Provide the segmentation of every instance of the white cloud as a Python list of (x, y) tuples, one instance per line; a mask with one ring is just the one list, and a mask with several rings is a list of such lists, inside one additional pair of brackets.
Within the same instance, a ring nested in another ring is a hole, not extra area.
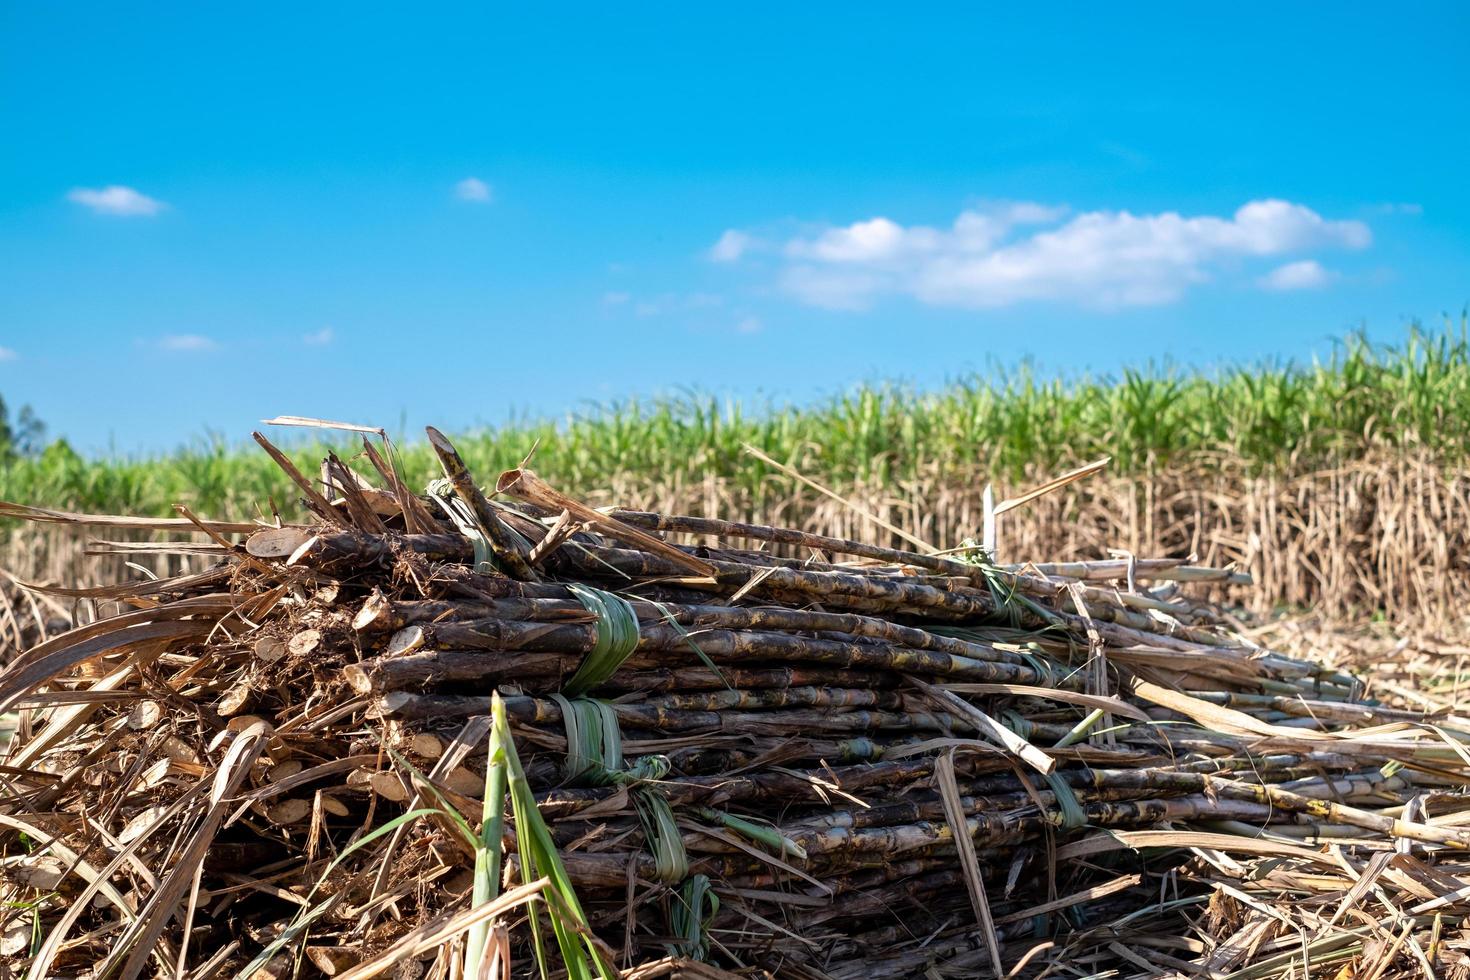
[(162, 350), (174, 352), (201, 352), (215, 349), (218, 345), (214, 340), (206, 336), (195, 334), (182, 334), (178, 335), (167, 335), (157, 340), (157, 346)]
[(20, 356), (15, 350), (6, 347), (0, 346), (0, 362), (8, 362), (17, 360)]
[(736, 331), (743, 334), (752, 334), (760, 332), (764, 326), (763, 322), (760, 318), (753, 316), (746, 316), (739, 321), (736, 325)]
[(1272, 291), (1286, 291), (1319, 288), (1327, 284), (1334, 276), (1316, 260), (1302, 260), (1281, 265), (1259, 279), (1258, 283), (1262, 288)]
[(847, 227), (828, 230), (814, 240), (794, 240), (786, 246), (786, 254), (791, 257), (839, 263), (874, 261), (893, 257), (906, 248), (918, 251), (930, 251), (937, 243), (937, 235), (932, 229), (917, 228), (910, 232), (889, 219), (880, 217), (865, 221), (857, 222)]
[(482, 180), (475, 177), (468, 177), (456, 183), (454, 190), (456, 197), (463, 201), (479, 203), (490, 203), (493, 199), (493, 190), (491, 186)]
[(709, 250), (708, 256), (711, 261), (719, 263), (727, 263), (737, 261), (755, 245), (756, 241), (748, 234), (736, 229), (730, 229), (725, 231)]
[(785, 270), (781, 276), (781, 285), (787, 291), (809, 305), (833, 310), (860, 311), (869, 307), (876, 296), (889, 288), (885, 275), (846, 270), (830, 270), (808, 265), (798, 265)]
[(302, 341), (305, 345), (312, 346), (326, 346), (331, 344), (335, 338), (335, 334), (333, 328), (329, 327), (325, 327), (317, 331), (307, 333), (302, 337)]
[(918, 225), (909, 229), (881, 217), (826, 231), (814, 239), (794, 239), (784, 248), (788, 257), (832, 263), (877, 263), (909, 256), (916, 257), (948, 252), (958, 254), (982, 254), (994, 248), (1014, 227), (1053, 222), (1064, 216), (1067, 209), (1022, 202), (984, 210), (962, 211), (948, 231)]
[(69, 200), (88, 208), (96, 213), (120, 216), (154, 216), (168, 207), (165, 203), (126, 186), (111, 185), (103, 188), (74, 188), (66, 194)]
[(625, 291), (608, 291), (602, 297), (601, 302), (604, 307), (614, 307), (626, 305), (631, 299), (631, 295)]
[(1360, 221), (1329, 221), (1305, 206), (1279, 199), (1248, 202), (1232, 215), (1186, 217), (1176, 212), (1136, 215), (1126, 211), (1091, 211), (1065, 219), (1067, 209), (1026, 202), (972, 208), (962, 212), (948, 228), (905, 226), (882, 216), (792, 239), (782, 249), (788, 263), (779, 276), (782, 287), (804, 303), (833, 309), (862, 310), (884, 295), (907, 295), (927, 305), (967, 308), (992, 308), (1033, 300), (1053, 300), (1101, 308), (1169, 303), (1219, 270), (1243, 261), (1326, 248), (1365, 249), (1371, 242), (1371, 231)]

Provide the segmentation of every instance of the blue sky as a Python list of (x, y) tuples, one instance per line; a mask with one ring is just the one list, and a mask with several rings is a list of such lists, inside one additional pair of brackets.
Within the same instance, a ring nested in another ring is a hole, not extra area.
[(1385, 340), (1470, 302), (1470, 97), (1462, 62), (1470, 9), (1461, 4), (1153, 6), (1059, 5), (1042, 12), (936, 5), (560, 5), (554, 15), (502, 5), (276, 4), (0, 4), (0, 392), (88, 451), (167, 449), (211, 429), (239, 439), (261, 418), (283, 413), (457, 428), (681, 388), (804, 402), (874, 378), (935, 385), (956, 374), (1031, 357), (1050, 370), (1103, 373), (1146, 358), (1202, 364), (1262, 356), (1307, 357), (1358, 324)]

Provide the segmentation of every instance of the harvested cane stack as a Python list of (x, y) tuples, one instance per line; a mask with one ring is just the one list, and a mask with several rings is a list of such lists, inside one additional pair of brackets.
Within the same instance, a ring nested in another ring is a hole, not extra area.
[[(312, 482), (259, 435), (314, 515), (311, 526), (187, 522), (211, 538), (220, 564), (185, 577), (69, 592), (113, 613), (27, 651), (0, 678), (0, 711), (21, 710), (23, 726), (0, 767), (0, 866), (6, 891), (3, 961), (14, 976), (530, 976), (538, 960), (571, 975), (877, 977), (1124, 973), (1265, 976), (1298, 966), (1332, 975), (1347, 962), (1455, 970), (1467, 895), (1467, 754), (1457, 722), (1367, 703), (1355, 678), (1251, 646), (1185, 587), (1242, 581), (1241, 575), (1169, 559), (995, 566), (977, 548), (943, 557), (716, 519), (587, 509), (523, 469), (503, 473), (487, 500), (448, 441), (429, 429), (446, 476), (417, 495), (390, 464), (392, 447), (365, 438), (363, 458), (381, 489), (332, 455)], [(6, 507), (39, 520), (139, 527), (138, 521)]]

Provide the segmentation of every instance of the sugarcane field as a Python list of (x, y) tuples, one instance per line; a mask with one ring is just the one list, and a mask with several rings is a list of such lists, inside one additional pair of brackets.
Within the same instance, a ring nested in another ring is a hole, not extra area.
[[(516, 976), (542, 969), (589, 977), (722, 976), (865, 977), (1118, 974), (1255, 977), (1382, 968), (1465, 976), (1470, 867), (1468, 722), (1439, 674), (1470, 650), (1420, 646), (1396, 669), (1349, 645), (1323, 651), (1290, 636), (1291, 621), (1250, 621), (1236, 598), (1256, 588), (1242, 563), (1176, 555), (1010, 555), (1006, 518), (1100, 479), (1106, 457), (979, 508), (977, 538), (943, 549), (850, 500), (840, 502), (869, 540), (762, 523), (585, 503), (525, 465), (481, 477), (436, 428), (425, 434), (441, 474), (419, 486), (407, 482), (398, 448), (382, 429), (284, 416), (275, 425), (353, 438), (306, 470), (258, 431), (259, 450), (279, 474), (270, 501), (296, 501), (290, 521), (263, 509), (252, 519), (91, 514), (9, 503), (0, 512), (20, 525), (81, 539), (97, 559), (139, 558), (113, 581), (89, 585), (8, 578), (4, 618), (11, 655), (0, 681), (0, 707), (11, 715), (0, 820), (20, 847), (6, 847), (7, 952), (17, 975)], [(751, 445), (743, 463), (827, 500), (835, 493)], [(1455, 513), (1464, 515), (1470, 481), (1459, 475)]]
[(1317, 5), (633, 4), (115, 4), (6, 4), (0, 27), (0, 351), (0, 980), (1470, 980), (1470, 95), (1463, 69), (1470, 5)]

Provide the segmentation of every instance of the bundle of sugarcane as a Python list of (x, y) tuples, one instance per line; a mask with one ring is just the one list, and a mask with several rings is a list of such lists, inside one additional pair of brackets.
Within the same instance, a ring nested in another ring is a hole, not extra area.
[[(587, 508), (521, 468), (482, 492), (447, 439), (428, 430), (446, 475), (421, 494), (409, 489), (385, 437), (364, 438), (361, 460), (374, 482), (332, 455), (314, 481), (257, 435), (298, 489), (313, 522), (144, 521), (3, 506), (6, 515), (92, 525), (194, 529), (208, 540), (165, 545), (221, 559), (201, 573), (65, 592), (113, 613), (32, 648), (0, 675), (0, 711), (20, 710), (21, 729), (0, 766), (6, 959), (33, 976), (379, 976), (489, 977), (558, 964), (572, 977), (742, 974), (823, 977), (1084, 973), (1110, 968), (1223, 972), (1300, 954), (1261, 885), (1293, 889), (1298, 915), (1348, 955), (1447, 963), (1470, 894), (1452, 857), (1470, 847), (1460, 791), (1470, 769), (1461, 722), (1366, 702), (1353, 676), (1251, 645), (1187, 587), (1244, 578), (1172, 558), (997, 566), (981, 548), (909, 551), (718, 519)], [(1363, 920), (1400, 941), (1379, 949)]]

